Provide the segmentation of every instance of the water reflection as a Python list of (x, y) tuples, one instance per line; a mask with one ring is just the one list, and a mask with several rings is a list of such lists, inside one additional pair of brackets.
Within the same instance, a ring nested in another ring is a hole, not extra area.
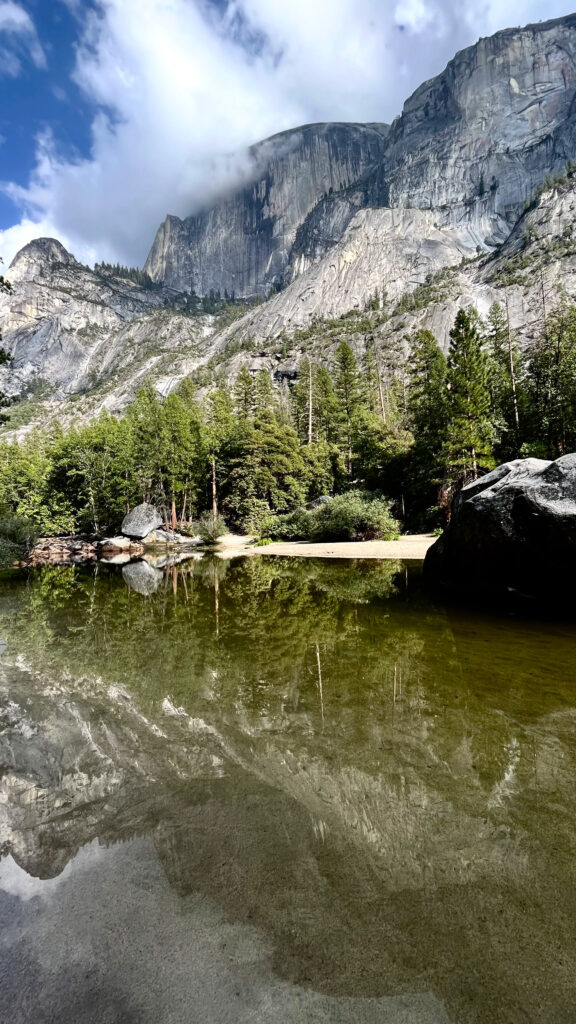
[(256, 926), (270, 938), (276, 975), (334, 997), (378, 997), (431, 990), (456, 1022), (571, 1021), (574, 1017), (573, 976), (576, 936), (574, 869), (576, 806), (574, 628), (502, 619), (433, 606), (401, 563), (344, 563), (259, 559), (233, 562), (205, 559), (153, 571), (154, 588), (137, 591), (123, 568), (45, 569), (1, 585), (0, 630), (9, 645), (0, 667), (0, 826), (4, 852), (33, 877), (56, 878), (86, 844), (148, 837), (174, 892), (183, 900), (200, 893), (221, 906), (228, 920)]

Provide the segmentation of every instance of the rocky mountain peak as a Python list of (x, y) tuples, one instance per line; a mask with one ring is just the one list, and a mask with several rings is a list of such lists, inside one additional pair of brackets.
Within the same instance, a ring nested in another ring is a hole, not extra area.
[(47, 237), (43, 237), (31, 241), (18, 252), (10, 265), (10, 271), (15, 270), (23, 263), (28, 264), (33, 263), (46, 265), (63, 265), (73, 267), (79, 267), (78, 262), (74, 256), (68, 252), (58, 239)]
[(420, 86), (404, 105), (402, 115), (392, 124), (385, 155), (385, 168), (380, 170), (389, 185), (389, 204), (434, 209), (443, 223), (460, 224), (475, 228), (480, 244), (493, 245), (504, 240), (528, 199), (549, 173), (561, 170), (573, 156), (576, 144), (576, 121), (573, 114), (576, 97), (576, 15), (500, 32), (457, 53), (440, 75)]

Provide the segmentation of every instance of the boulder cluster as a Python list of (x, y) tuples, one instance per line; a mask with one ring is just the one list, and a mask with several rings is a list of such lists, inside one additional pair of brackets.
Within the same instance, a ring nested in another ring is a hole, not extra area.
[(131, 510), (125, 517), (122, 523), (120, 535), (110, 538), (106, 538), (100, 542), (99, 547), (105, 557), (126, 553), (133, 555), (143, 553), (146, 547), (173, 545), (191, 545), (194, 540), (181, 534), (161, 528), (164, 521), (156, 507), (149, 503), (144, 502)]
[(122, 564), (144, 555), (147, 549), (178, 547), (181, 551), (197, 544), (197, 539), (161, 528), (164, 522), (162, 516), (154, 506), (148, 503), (142, 503), (130, 511), (124, 518), (119, 535), (99, 540), (83, 536), (41, 538), (35, 546), (31, 556), (28, 560), (30, 564), (52, 564), (56, 563), (79, 564), (100, 559), (104, 561)]

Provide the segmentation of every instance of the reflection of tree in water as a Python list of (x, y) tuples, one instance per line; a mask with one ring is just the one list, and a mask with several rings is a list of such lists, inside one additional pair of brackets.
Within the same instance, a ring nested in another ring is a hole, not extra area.
[[(574, 717), (570, 670), (574, 637), (520, 623), (491, 622), (478, 616), (436, 609), (393, 563), (355, 564), (260, 559), (230, 563), (209, 559), (168, 570), (158, 591), (147, 599), (131, 592), (114, 571), (48, 570), (5, 584), (0, 593), (0, 631), (8, 640), (8, 656), (20, 654), (38, 673), (6, 697), (36, 713), (26, 744), (14, 724), (14, 751), (34, 758), (21, 786), (22, 842), (31, 844), (30, 856), (48, 857), (52, 829), (52, 864), (59, 870), (70, 850), (98, 834), (109, 840), (150, 833), (177, 892), (207, 891), (235, 917), (253, 920), (275, 936), (279, 971), (330, 991), (373, 993), (417, 980), (450, 1001), (458, 1021), (513, 1020), (518, 1004), (525, 1015), (533, 1005), (521, 976), (554, 979), (556, 1020), (566, 1007), (561, 948), (550, 939), (542, 951), (537, 934), (548, 915), (569, 950), (576, 949), (573, 927), (556, 897), (572, 885), (575, 806)], [(471, 984), (451, 986), (454, 957)], [(36, 773), (43, 756), (47, 771), (41, 786)], [(34, 813), (47, 816), (41, 829), (34, 825)], [(127, 697), (109, 695), (118, 682)], [(512, 944), (521, 927), (523, 951)], [(160, 711), (167, 696), (171, 716)]]
[[(332, 579), (324, 566), (305, 565), (299, 572), (284, 563), (256, 559), (232, 566), (220, 559), (205, 559), (168, 570), (159, 591), (146, 600), (125, 588), (117, 575), (101, 567), (98, 576), (74, 568), (41, 570), (30, 574), (25, 588), (15, 584), (3, 601), (5, 633), (11, 629), (10, 600), (16, 601), (20, 646), (38, 654), (40, 638), (45, 646), (44, 657), (65, 667), (72, 655), (78, 671), (96, 671), (113, 682), (121, 675), (124, 682), (152, 700), (168, 692), (180, 701), (197, 695), (200, 687), (213, 689), (215, 697), (221, 686), (248, 685), (251, 696), (271, 685), (287, 686), (319, 643), (324, 651), (357, 629), (355, 604), (393, 593), (398, 563), (389, 563), (360, 570), (355, 567), (336, 570)], [(351, 596), (344, 602), (341, 596), (349, 587)], [(216, 612), (220, 618), (216, 643)], [(181, 654), (185, 644), (185, 666)]]

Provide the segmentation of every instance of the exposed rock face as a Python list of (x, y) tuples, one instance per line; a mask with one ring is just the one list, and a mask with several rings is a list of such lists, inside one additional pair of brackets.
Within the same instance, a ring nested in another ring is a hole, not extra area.
[(576, 127), (573, 108), (576, 91), (576, 14), (564, 18), (497, 33), (458, 53), (441, 75), (423, 84), (406, 103), (401, 117), (392, 125), (385, 156), (384, 174), (389, 190), (389, 205), (407, 205), (435, 209), (445, 223), (473, 225), (485, 242), (503, 241), (536, 186), (552, 171), (562, 168), (574, 154)]
[[(65, 382), (70, 391), (75, 391), (98, 373), (98, 363), (105, 361), (102, 349), (111, 333), (121, 330), (126, 324), (162, 303), (164, 298), (157, 292), (144, 291), (128, 280), (93, 272), (79, 263), (57, 240), (42, 237), (30, 243), (20, 250), (10, 266), (8, 276), (13, 288), (11, 293), (0, 295), (0, 324), (4, 340), (9, 349), (17, 376), (28, 382), (36, 377), (56, 383)], [(94, 358), (99, 349), (99, 359)]]
[[(143, 380), (154, 378), (162, 396), (174, 389), (183, 377), (207, 365), (231, 376), (247, 358), (274, 373), (276, 381), (293, 381), (304, 351), (288, 337), (296, 328), (309, 328), (315, 318), (337, 318), (352, 309), (363, 311), (376, 290), (386, 293), (389, 314), (399, 297), (442, 268), (455, 267), (451, 289), (438, 289), (427, 307), (377, 326), (387, 345), (400, 346), (412, 327), (429, 326), (445, 348), (457, 308), (473, 303), (484, 316), (506, 283), (511, 325), (528, 344), (542, 319), (540, 270), (546, 292), (576, 297), (575, 182), (548, 191), (524, 214), (524, 205), (534, 188), (576, 155), (576, 14), (556, 21), (501, 32), (459, 53), (442, 74), (418, 88), (390, 129), (383, 125), (312, 125), (276, 136), (252, 149), (246, 185), (208, 210), (186, 220), (169, 217), (159, 231), (146, 266), (150, 274), (170, 286), (164, 292), (145, 291), (127, 280), (84, 268), (53, 239), (41, 239), (23, 248), (8, 271), (14, 292), (0, 295), (0, 329), (14, 365), (0, 368), (0, 390), (14, 396), (42, 381), (54, 397), (48, 413), (64, 420), (69, 413), (91, 416), (106, 408), (116, 413), (130, 403)], [(165, 306), (177, 289), (264, 295), (279, 282), (285, 288), (226, 328), (213, 316), (187, 316)], [(477, 264), (459, 265), (486, 244), (495, 245), (491, 258)], [(263, 343), (280, 335), (288, 338), (286, 358)], [(247, 356), (242, 345), (249, 340), (263, 346), (264, 357)], [(73, 409), (64, 399), (82, 392), (93, 392)], [(360, 356), (366, 333), (352, 340)], [(522, 260), (539, 274), (522, 274)], [(519, 263), (512, 276), (506, 263)]]
[(266, 294), (271, 286), (294, 278), (338, 242), (359, 208), (372, 206), (413, 207), (435, 211), (436, 222), (459, 228), (463, 239), (489, 246), (503, 242), (535, 188), (552, 171), (561, 169), (575, 152), (576, 132), (573, 104), (576, 94), (576, 15), (550, 22), (500, 32), (458, 53), (442, 74), (424, 84), (409, 99), (389, 131), (381, 125), (314, 125), (281, 134), (253, 148), (254, 182), (201, 214), (183, 221), (169, 216), (159, 230), (145, 267), (154, 279), (175, 288), (205, 294), (211, 288), (243, 295)]
[[(467, 246), (460, 241), (459, 233), (452, 229), (440, 229), (435, 222), (434, 214), (424, 210), (376, 208), (359, 210), (351, 221), (342, 238), (322, 261), (310, 262), (304, 275), (296, 278), (288, 287), (233, 325), (221, 336), (224, 342), (230, 337), (278, 336), (285, 330), (306, 326), (314, 317), (337, 317), (351, 309), (363, 309), (368, 298), (376, 291), (385, 292), (388, 300), (398, 299), (403, 292), (424, 281), (427, 275), (460, 261), (474, 252), (470, 240)], [(303, 253), (300, 258), (302, 270), (308, 261)]]
[(360, 179), (383, 156), (387, 125), (317, 124), (282, 133), (254, 147), (250, 153), (253, 181), (236, 194), (207, 210), (185, 220), (170, 215), (161, 226), (144, 267), (153, 279), (179, 291), (193, 291), (202, 296), (212, 289), (243, 296), (266, 295), (273, 285), (282, 284), (298, 228), (323, 197), (346, 188)]
[(142, 539), (146, 537), (156, 529), (162, 525), (163, 520), (157, 509), (152, 505), (145, 502), (132, 509), (125, 517), (122, 523), (121, 531), (124, 536)]
[(479, 591), (496, 591), (510, 587), (549, 600), (572, 591), (576, 564), (576, 454), (569, 454), (553, 462), (535, 459), (516, 460), (502, 465), (486, 476), (464, 488), (455, 501), (449, 526), (427, 554), (425, 567), (430, 579)]

